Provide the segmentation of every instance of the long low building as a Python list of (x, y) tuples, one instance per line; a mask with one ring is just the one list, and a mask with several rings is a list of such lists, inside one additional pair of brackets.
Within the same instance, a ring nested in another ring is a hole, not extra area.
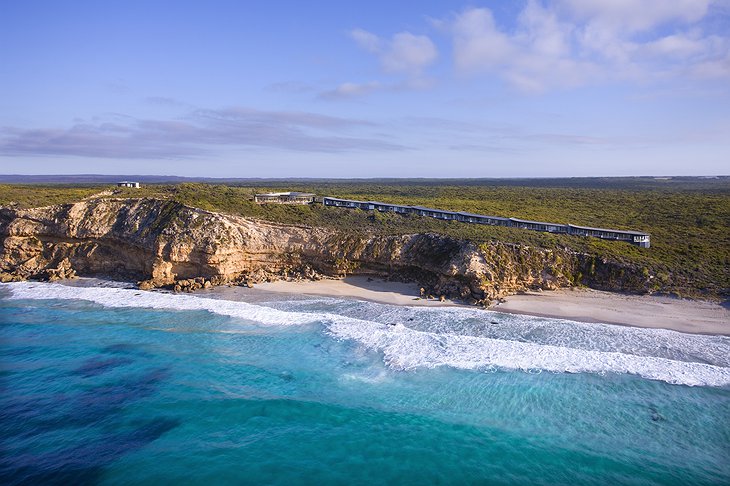
[(513, 218), (483, 215), (465, 212), (457, 212), (417, 206), (400, 205), (373, 201), (363, 201), (326, 197), (322, 197), (324, 206), (368, 210), (377, 210), (383, 212), (392, 212), (400, 214), (413, 214), (442, 220), (518, 228), (560, 234), (591, 237), (628, 242), (644, 248), (650, 248), (650, 235), (644, 232), (586, 227), (569, 224), (563, 224), (533, 221)]

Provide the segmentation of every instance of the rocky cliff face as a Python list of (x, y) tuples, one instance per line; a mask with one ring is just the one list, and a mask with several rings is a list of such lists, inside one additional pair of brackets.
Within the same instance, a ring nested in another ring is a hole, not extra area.
[(97, 199), (73, 204), (24, 210), (0, 208), (0, 280), (69, 278), (78, 275), (99, 275), (140, 281), (140, 288), (167, 287), (182, 290), (228, 283), (247, 284), (274, 279), (317, 278), (347, 274), (360, 274), (418, 282), (430, 294), (482, 304), (525, 289), (550, 289), (581, 284), (609, 290), (645, 291), (649, 282), (639, 269), (564, 250), (549, 250), (496, 243), (480, 245), (433, 234), (394, 236), (365, 235), (331, 229), (283, 225), (214, 213), (184, 206), (175, 202), (150, 199)]

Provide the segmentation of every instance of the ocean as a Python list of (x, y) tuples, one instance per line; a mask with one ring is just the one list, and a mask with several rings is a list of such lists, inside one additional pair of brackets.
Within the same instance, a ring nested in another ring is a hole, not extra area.
[(469, 308), (402, 307), (354, 300), (256, 292), (239, 292), (238, 301), (224, 300), (225, 292), (186, 294), (141, 291), (107, 281), (88, 286), (25, 282), (0, 285), (0, 484), (562, 484), (582, 485), (599, 484), (730, 484), (730, 338), (514, 315)]

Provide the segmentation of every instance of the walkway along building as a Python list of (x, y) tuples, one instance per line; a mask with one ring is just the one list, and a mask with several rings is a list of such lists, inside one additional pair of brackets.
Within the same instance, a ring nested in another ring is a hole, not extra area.
[(325, 197), (321, 199), (324, 206), (368, 210), (377, 210), (383, 212), (392, 212), (400, 214), (412, 214), (444, 220), (518, 228), (560, 234), (595, 237), (604, 239), (628, 242), (644, 248), (650, 248), (650, 237), (648, 233), (634, 231), (596, 228), (566, 224), (551, 223), (476, 214), (465, 212), (456, 212), (418, 206), (408, 206), (370, 201), (362, 201)]

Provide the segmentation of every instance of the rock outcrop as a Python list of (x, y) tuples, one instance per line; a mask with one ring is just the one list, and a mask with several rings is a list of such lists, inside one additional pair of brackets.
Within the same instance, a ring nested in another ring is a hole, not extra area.
[(278, 224), (210, 212), (185, 206), (173, 201), (150, 199), (96, 199), (73, 204), (23, 210), (0, 207), (0, 280), (72, 278), (76, 275), (100, 276), (139, 281), (140, 288), (166, 287), (181, 291), (231, 283), (247, 285), (262, 281), (280, 279), (312, 279), (357, 274), (418, 282), (428, 294), (460, 299), (473, 303), (488, 303), (503, 296), (527, 289), (552, 289), (580, 284), (602, 289), (641, 292), (648, 288), (650, 278), (640, 269), (561, 249), (542, 249), (494, 242), (480, 245), (435, 234), (421, 234), (397, 236), (369, 235), (351, 231)]

